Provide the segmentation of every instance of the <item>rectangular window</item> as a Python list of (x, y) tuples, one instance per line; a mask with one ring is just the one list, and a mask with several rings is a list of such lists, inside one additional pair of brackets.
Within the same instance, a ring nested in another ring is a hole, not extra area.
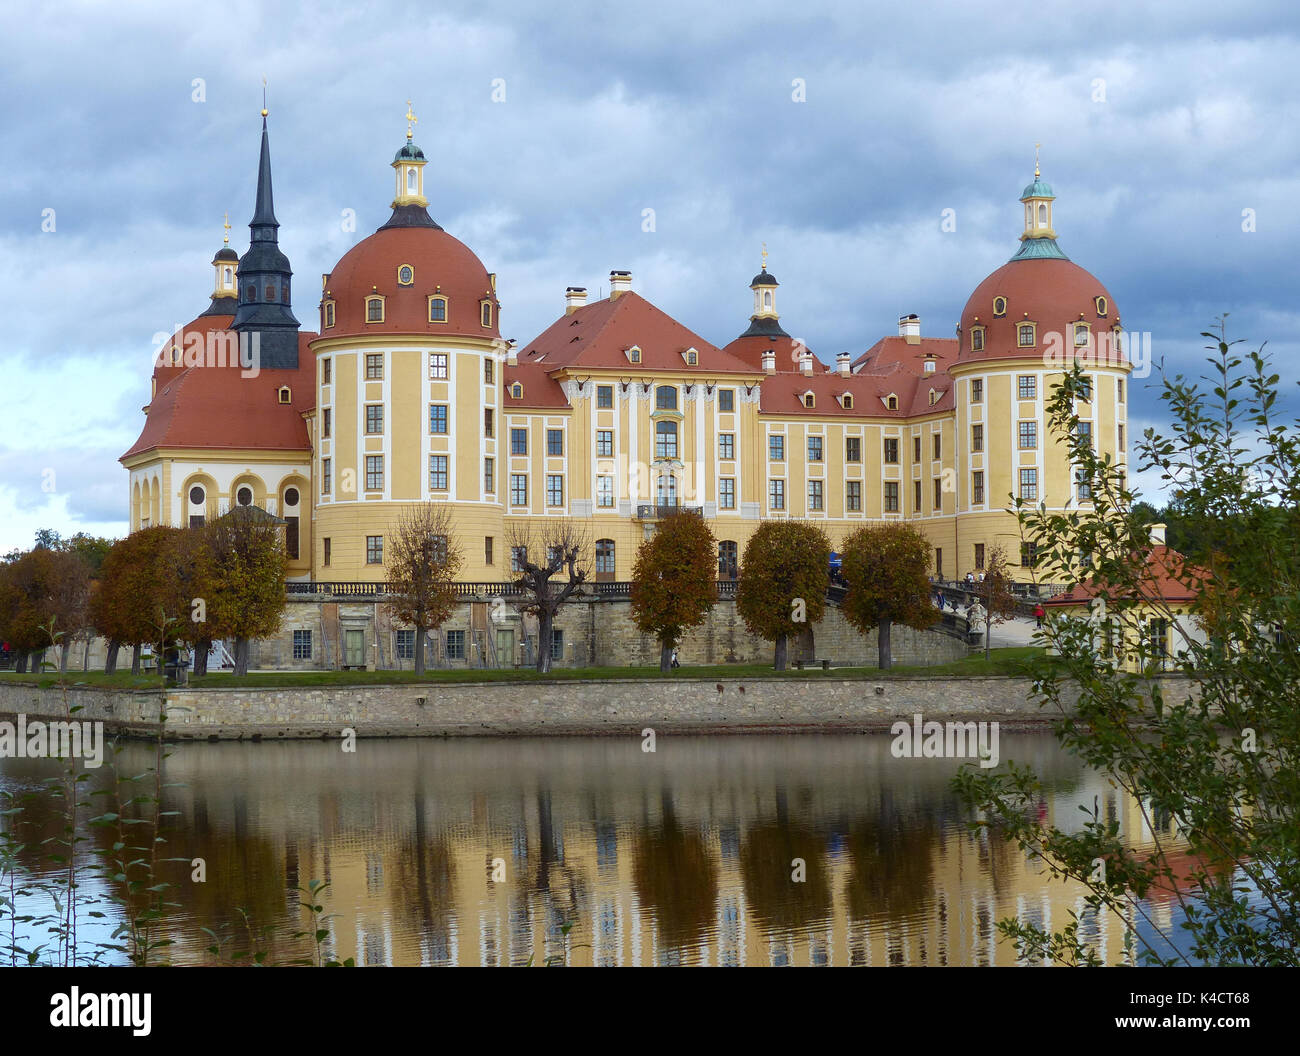
[(1077, 496), (1079, 500), (1090, 500), (1092, 497), (1090, 483), (1083, 469), (1076, 469), (1075, 474), (1075, 479), (1077, 491)]
[(1121, 404), (1125, 403), (1124, 386), (1124, 379), (1117, 379), (1117, 402)]
[(330, 408), (324, 408), (322, 412), (322, 438), (327, 439), (331, 437), (332, 417), (332, 412)]
[(494, 538), (489, 536), (484, 536), (484, 552), (485, 564), (489, 566), (493, 565), (494, 561)]
[(1087, 421), (1081, 421), (1077, 423), (1079, 438), (1091, 448), (1093, 441), (1092, 423)]
[(941, 459), (941, 434), (936, 432), (933, 436), (933, 459), (937, 460)]
[(596, 388), (597, 400), (597, 408), (602, 409), (611, 409), (613, 406), (613, 387), (609, 385), (601, 385)]
[(597, 505), (601, 508), (612, 508), (614, 504), (613, 477), (606, 475), (597, 477)]
[(769, 481), (769, 507), (774, 510), (783, 510), (785, 507), (785, 484), (784, 480), (776, 479)]
[(383, 537), (378, 535), (366, 536), (366, 564), (383, 564)]
[(511, 547), (511, 572), (518, 573), (524, 571), (524, 566), (527, 559), (527, 548), (521, 546)]
[(942, 581), (943, 577), (943, 554), (941, 548), (935, 548), (934, 554), (935, 556), (935, 572), (936, 578)]
[(322, 360), (322, 384), (332, 384), (332, 359), (326, 358)]
[(942, 497), (942, 480), (936, 477), (933, 482), (933, 503), (935, 511), (941, 511), (943, 502)]
[(899, 440), (895, 438), (886, 438), (883, 443), (884, 454), (883, 457), (885, 463), (890, 464), (895, 464), (899, 462)]
[(366, 488), (370, 491), (381, 491), (384, 486), (384, 461), (382, 455), (368, 455), (366, 459)]
[(547, 505), (553, 507), (564, 506), (564, 476), (557, 474), (548, 474), (546, 480)]
[(1036, 543), (1030, 542), (1021, 542), (1021, 567), (1035, 567), (1037, 560), (1037, 548)]
[(846, 461), (855, 463), (861, 461), (861, 439), (857, 437), (850, 437), (845, 440), (846, 448)]
[(332, 461), (329, 457), (321, 460), (321, 495), (327, 495), (331, 494), (332, 481)]
[(812, 436), (807, 438), (808, 461), (819, 462), (823, 460), (823, 438), (818, 436)]
[(977, 571), (985, 570), (985, 543), (974, 544), (974, 566)]
[(312, 630), (294, 630), (292, 647), (293, 659), (298, 660), (310, 660), (312, 656)]
[(552, 661), (563, 661), (564, 643), (563, 631), (558, 628), (552, 628), (551, 654)]
[(395, 657), (400, 660), (413, 660), (415, 651), (415, 630), (397, 630), (395, 634)]
[(769, 437), (769, 459), (772, 461), (784, 461), (784, 435), (773, 435)]
[(489, 358), (484, 360), (484, 383), (490, 385), (494, 383), (494, 360)]
[(984, 475), (983, 471), (976, 471), (972, 473), (972, 504), (979, 505), (984, 503)]
[(429, 411), (429, 428), (430, 434), (446, 435), (448, 431), (448, 405), (431, 404)]
[(661, 459), (675, 459), (678, 455), (678, 435), (676, 422), (656, 422), (655, 433), (655, 457)]
[(294, 561), (300, 557), (299, 542), (300, 519), (297, 515), (285, 516), (286, 527), (285, 546), (287, 556)]
[(547, 438), (547, 455), (553, 457), (562, 457), (564, 452), (563, 431), (556, 429), (548, 429), (546, 434)]
[(513, 506), (527, 506), (528, 498), (527, 474), (510, 474), (510, 501)]
[(1038, 501), (1038, 480), (1036, 468), (1021, 468), (1020, 473), (1020, 498), (1029, 501)]
[(429, 378), (435, 380), (446, 380), (448, 377), (448, 355), (444, 353), (432, 353), (430, 356), (429, 367)]
[(862, 485), (860, 481), (848, 481), (846, 484), (846, 509), (850, 512), (861, 512), (861, 507)]
[(495, 482), (494, 459), (490, 457), (485, 457), (483, 465), (483, 489), (485, 493), (490, 494), (495, 493)]
[(1118, 445), (1121, 455), (1125, 450), (1125, 428), (1123, 424), (1119, 424), (1118, 427)]
[(824, 482), (819, 480), (808, 481), (808, 508), (812, 511), (819, 511), (823, 509), (824, 497)]
[(1022, 421), (1018, 423), (1019, 445), (1019, 449), (1037, 449), (1037, 421)]
[(719, 483), (719, 507), (723, 509), (735, 509), (736, 505), (735, 490), (735, 478), (720, 478)]
[(511, 452), (512, 455), (527, 455), (527, 430), (522, 428), (511, 428), (510, 432)]
[(1088, 376), (1081, 379), (1080, 385), (1079, 400), (1086, 402), (1091, 402), (1092, 398), (1092, 392), (1093, 388), (1091, 379)]
[(899, 486), (898, 482), (885, 482), (884, 487), (884, 504), (885, 512), (897, 513), (899, 509)]
[(466, 632), (462, 630), (448, 630), (446, 634), (445, 656), (449, 660), (464, 660), (466, 655)]
[(914, 482), (913, 492), (914, 490), (914, 511), (918, 513), (922, 510), (922, 482), (918, 480)]
[(1022, 400), (1029, 400), (1036, 399), (1037, 381), (1036, 376), (1018, 376), (1018, 397)]
[(367, 354), (365, 358), (365, 375), (367, 380), (383, 379), (383, 354)]
[(429, 489), (434, 490), (448, 490), (448, 455), (430, 455), (429, 460)]
[(613, 457), (613, 430), (598, 430), (596, 434), (596, 453), (598, 457)]
[(383, 405), (370, 404), (365, 406), (365, 431), (367, 435), (382, 434), (384, 430), (384, 410)]
[(328, 568), (331, 565), (332, 549), (332, 541), (330, 537), (324, 537), (322, 541), (323, 545), (323, 565)]
[(972, 452), (979, 453), (984, 451), (984, 426), (981, 424), (976, 424), (972, 426)]
[(494, 410), (489, 408), (484, 410), (484, 434), (485, 438), (494, 438)]
[(672, 386), (658, 386), (656, 389), (656, 409), (663, 410), (677, 410), (677, 389)]
[(973, 379), (971, 383), (971, 401), (975, 403), (979, 403), (983, 401), (983, 379)]
[(721, 433), (719, 436), (719, 458), (725, 460), (734, 460), (735, 456), (734, 443), (734, 434), (728, 433)]
[(735, 394), (734, 390), (728, 389), (720, 389), (718, 392), (719, 408), (720, 412), (734, 412), (734, 402)]
[(913, 461), (919, 463), (922, 459), (922, 441), (920, 436), (914, 436), (914, 456)]

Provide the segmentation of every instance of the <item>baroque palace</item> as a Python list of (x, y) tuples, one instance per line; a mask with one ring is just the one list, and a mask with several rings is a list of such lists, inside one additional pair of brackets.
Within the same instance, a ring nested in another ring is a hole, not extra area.
[(387, 222), (351, 248), (322, 279), (317, 333), (303, 330), (291, 307), (291, 266), (278, 241), (265, 110), (256, 197), (247, 253), (223, 246), (212, 260), (215, 282), (209, 307), (165, 344), (156, 361), (144, 428), (121, 460), (130, 473), (131, 530), (154, 524), (194, 525), (239, 505), (256, 505), (285, 521), (291, 581), (376, 582), (385, 580), (385, 544), (405, 504), (433, 500), (451, 505), (469, 581), (508, 581), (507, 529), (520, 519), (575, 518), (587, 522), (594, 580), (628, 580), (639, 544), (669, 507), (698, 507), (719, 541), (719, 577), (732, 578), (747, 540), (762, 519), (792, 517), (821, 522), (835, 546), (858, 524), (898, 518), (912, 522), (932, 541), (935, 574), (948, 580), (982, 568), (995, 544), (1026, 566), (1010, 495), (1060, 508), (1084, 502), (1065, 453), (1048, 435), (1044, 409), (1053, 378), (1074, 356), (1088, 357), (1093, 397), (1078, 408), (1099, 449), (1124, 461), (1128, 362), (1118, 351), (1121, 317), (1104, 285), (1066, 257), (1055, 241), (1052, 188), (1037, 174), (1023, 192), (1024, 228), (1015, 255), (975, 287), (950, 338), (927, 337), (913, 314), (859, 355), (841, 351), (830, 366), (786, 333), (777, 311), (778, 279), (764, 266), (751, 282), (752, 314), (741, 335), (719, 347), (637, 294), (629, 271), (611, 271), (608, 296), (592, 303), (581, 286), (564, 290), (564, 314), (523, 345), (502, 340), (497, 282), (475, 253), (431, 218), (425, 191), (426, 159), (410, 131), (392, 161), (396, 190)]

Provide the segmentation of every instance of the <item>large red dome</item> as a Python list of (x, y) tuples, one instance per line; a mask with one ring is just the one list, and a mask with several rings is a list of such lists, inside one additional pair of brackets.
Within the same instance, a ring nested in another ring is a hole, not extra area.
[[(1041, 358), (1047, 348), (1048, 334), (1059, 334), (1066, 348), (1073, 347), (1073, 325), (1080, 322), (1088, 324), (1093, 334), (1107, 333), (1120, 326), (1119, 312), (1105, 287), (1093, 275), (1067, 259), (1058, 257), (1012, 260), (993, 272), (977, 287), (962, 310), (959, 362), (1008, 357)], [(1017, 326), (1024, 321), (1036, 324), (1034, 346), (1024, 347), (1019, 344)], [(984, 327), (982, 348), (973, 348), (972, 333), (976, 327)]]
[[(370, 333), (439, 334), (493, 338), (499, 336), (499, 306), (488, 271), (476, 255), (458, 239), (434, 226), (398, 226), (381, 228), (346, 252), (326, 278), (323, 300), (335, 302), (334, 326), (322, 319), (321, 337), (354, 336)], [(369, 322), (365, 299), (374, 293), (384, 297), (383, 321)], [(445, 321), (430, 321), (429, 298), (435, 295), (447, 298)], [(484, 299), (491, 303), (490, 325), (483, 325), (481, 306)], [(410, 267), (409, 285), (399, 280), (400, 270)]]

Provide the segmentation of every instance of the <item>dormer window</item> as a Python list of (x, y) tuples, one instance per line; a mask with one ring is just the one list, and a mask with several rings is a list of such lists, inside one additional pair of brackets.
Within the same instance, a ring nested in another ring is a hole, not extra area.
[(336, 313), (335, 302), (331, 301), (326, 301), (323, 307), (323, 326), (327, 328), (335, 326)]
[(437, 295), (429, 297), (429, 321), (434, 322), (443, 323), (447, 321), (448, 307), (448, 302), (445, 296)]
[(510, 394), (512, 398), (517, 400), (522, 398), (523, 392), (523, 385), (517, 381), (510, 386)]
[(933, 406), (937, 403), (940, 395), (935, 389), (931, 388), (928, 395), (929, 399), (929, 405)]
[(367, 322), (383, 322), (385, 317), (384, 300), (383, 296), (373, 296), (366, 298), (366, 316)]
[[(971, 329), (970, 338), (970, 345), (971, 351), (982, 351), (984, 347), (985, 329), (981, 326), (976, 326)], [(927, 369), (931, 369), (933, 364), (931, 360), (926, 363)]]
[(1036, 342), (1036, 324), (1029, 322), (1023, 322), (1018, 325), (1017, 329), (1018, 347), (1033, 347)]
[(1090, 336), (1090, 329), (1087, 323), (1078, 322), (1074, 324), (1074, 343), (1075, 347), (1085, 347), (1089, 344)]
[(398, 268), (397, 279), (399, 285), (406, 286), (413, 285), (414, 279), (414, 271), (411, 265), (403, 264)]
[(291, 389), (287, 386), (281, 386), (278, 390), (278, 402), (281, 404), (291, 404)]
[(1103, 296), (1097, 296), (1095, 299), (1095, 304), (1096, 314), (1099, 316), (1106, 316), (1108, 311), (1108, 306), (1107, 299)]
[(481, 325), (484, 327), (492, 327), (492, 303), (486, 299), (481, 302)]
[(993, 302), (993, 315), (996, 317), (1002, 317), (1006, 315), (1007, 305), (1007, 299), (1003, 296), (996, 296)]
[(802, 401), (805, 408), (810, 409), (815, 407), (815, 396), (811, 391), (804, 393)]
[(698, 366), (698, 353), (696, 349), (690, 347), (684, 354), (685, 361), (688, 366)]
[(630, 363), (641, 363), (641, 350), (638, 346), (634, 345), (625, 351)]
[(885, 403), (888, 410), (898, 410), (898, 401), (897, 396), (892, 394), (886, 397)]
[(853, 395), (850, 393), (844, 393), (841, 399), (841, 403), (844, 409), (852, 409), (854, 404), (853, 399)]

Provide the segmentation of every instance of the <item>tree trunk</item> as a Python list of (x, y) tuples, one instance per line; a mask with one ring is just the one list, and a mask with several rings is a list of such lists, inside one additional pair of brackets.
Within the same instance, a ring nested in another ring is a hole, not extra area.
[(671, 668), (672, 652), (673, 648), (672, 644), (661, 641), (660, 662), (660, 674), (671, 674)]
[(92, 640), (92, 635), (88, 633), (85, 639), (83, 658), (83, 664), (82, 671), (85, 672), (89, 670), (89, 656)]
[(234, 675), (242, 676), (247, 675), (251, 641), (245, 637), (235, 638), (234, 661)]
[(132, 660), (131, 675), (136, 676), (140, 675), (141, 665), (141, 647), (140, 643), (134, 643), (132, 647)]
[(986, 618), (985, 623), (985, 656), (986, 662), (990, 660), (991, 650), (990, 642), (991, 630), (991, 619)]
[(786, 635), (778, 635), (775, 640), (774, 659), (774, 670), (783, 671), (787, 669), (787, 653), (788, 639)]
[(18, 673), (26, 673), (28, 664), (28, 653), (25, 651), (18, 651), (15, 655), (15, 671)]
[(193, 662), (192, 673), (196, 676), (207, 676), (208, 657), (212, 646), (211, 639), (201, 639), (193, 645)]
[(116, 672), (120, 647), (120, 643), (114, 640), (110, 639), (107, 643), (104, 672), (111, 675)]
[(879, 621), (878, 628), (878, 666), (880, 670), (890, 670), (892, 666), (891, 640), (892, 620), (886, 618)]
[(538, 656), (535, 670), (539, 673), (549, 673), (551, 669), (551, 646), (553, 622), (553, 613), (544, 608), (539, 610)]
[(60, 658), (59, 665), (60, 675), (66, 675), (68, 663), (70, 643), (66, 638), (60, 649)]
[(427, 634), (427, 628), (418, 624), (415, 628), (414, 657), (414, 671), (417, 676), (422, 676), (425, 671), (425, 646)]

